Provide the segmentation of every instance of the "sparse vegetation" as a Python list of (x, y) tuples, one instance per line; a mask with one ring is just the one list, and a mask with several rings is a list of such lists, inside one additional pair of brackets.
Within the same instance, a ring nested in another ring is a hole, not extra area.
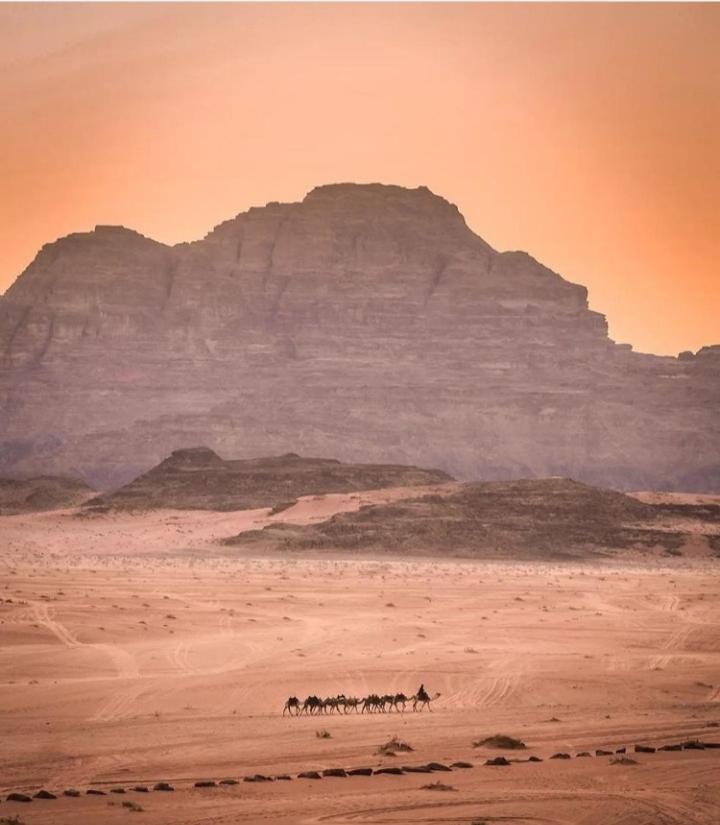
[(25, 825), (24, 821), (20, 819), (18, 815), (11, 815), (13, 816), (0, 817), (0, 825)]
[(144, 808), (136, 802), (129, 800), (125, 800), (122, 802), (122, 806), (132, 812), (143, 812)]
[(331, 733), (325, 729), (321, 729), (316, 731), (316, 736), (317, 738), (326, 739), (332, 738)]
[(399, 752), (411, 752), (415, 749), (407, 743), (401, 740), (397, 736), (393, 736), (390, 740), (379, 746), (376, 752), (378, 755), (392, 756)]
[(437, 780), (438, 781), (421, 786), (421, 789), (425, 790), (438, 791), (456, 791), (457, 789), (453, 786), (447, 784)]

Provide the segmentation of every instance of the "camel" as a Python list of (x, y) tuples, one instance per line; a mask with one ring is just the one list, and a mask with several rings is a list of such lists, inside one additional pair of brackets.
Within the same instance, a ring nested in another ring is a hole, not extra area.
[(295, 696), (291, 696), (285, 703), (283, 710), (283, 717), (286, 712), (293, 716), (292, 710), (295, 709), (295, 715), (299, 715), (301, 707), (299, 699)]
[(431, 710), (431, 702), (442, 696), (438, 691), (432, 696), (428, 695), (424, 690), (409, 698), (409, 701), (413, 702), (412, 709), (414, 713), (417, 709), (419, 704), (419, 712), (422, 712), (426, 706), (430, 712)]
[(360, 704), (360, 699), (357, 697), (346, 697), (344, 703), (344, 713), (347, 714), (349, 709), (354, 709), (355, 713), (358, 713), (358, 707)]
[(405, 694), (401, 693), (394, 694), (390, 698), (390, 707), (391, 711), (393, 708), (398, 712), (404, 712), (406, 708), (406, 704), (409, 699)]
[(340, 705), (345, 705), (346, 701), (347, 700), (343, 693), (335, 697), (329, 697), (324, 700), (322, 704), (322, 708), (323, 712), (328, 712), (328, 708), (330, 713), (339, 712)]
[(371, 694), (363, 700), (361, 713), (365, 713), (366, 709), (369, 712), (376, 711), (385, 712), (383, 698), (376, 694)]
[(323, 702), (318, 697), (313, 695), (314, 696), (308, 696), (303, 703), (300, 713), (312, 714), (321, 711), (323, 707)]

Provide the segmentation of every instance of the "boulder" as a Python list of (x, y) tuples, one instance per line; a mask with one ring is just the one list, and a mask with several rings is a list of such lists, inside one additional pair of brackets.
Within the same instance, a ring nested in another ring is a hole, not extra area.
[(341, 768), (329, 768), (323, 770), (322, 773), (324, 777), (348, 777), (348, 774), (345, 769)]
[(322, 778), (320, 773), (316, 771), (305, 771), (297, 774), (298, 778), (316, 779), (320, 779)]

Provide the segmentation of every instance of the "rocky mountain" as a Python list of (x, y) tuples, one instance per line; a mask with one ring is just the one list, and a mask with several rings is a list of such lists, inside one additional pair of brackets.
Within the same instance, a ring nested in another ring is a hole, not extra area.
[(178, 450), (152, 469), (118, 490), (95, 498), (88, 503), (91, 507), (108, 507), (116, 509), (152, 509), (159, 508), (182, 509), (235, 510), (268, 507), (280, 508), (303, 496), (318, 494), (347, 492), (394, 487), (410, 487), (445, 483), (452, 480), (446, 473), (407, 466), (361, 464), (345, 464), (332, 459), (304, 458), (294, 454), (247, 460), (224, 460), (207, 447)]
[(33, 478), (19, 479), (0, 478), (0, 515), (9, 515), (69, 508), (79, 506), (94, 496), (95, 491), (82, 481), (77, 479), (49, 476), (42, 476)]
[[(463, 484), (459, 489), (383, 504), (366, 505), (357, 511), (338, 514), (321, 523), (303, 526), (277, 522), (262, 529), (243, 533), (224, 541), (229, 545), (295, 552), (328, 551), (483, 558), (550, 560), (594, 557), (624, 550), (662, 550), (673, 555), (681, 555), (686, 538), (704, 535), (710, 553), (720, 551), (717, 526), (720, 521), (720, 508), (711, 505), (703, 508), (661, 506), (645, 503), (623, 493), (596, 488), (567, 479), (556, 478)], [(674, 518), (675, 529), (667, 529), (668, 518)], [(695, 524), (688, 530), (688, 520)]]
[(299, 203), (269, 203), (221, 224), (200, 241), (169, 247), (121, 227), (100, 226), (47, 245), (0, 300), (0, 471), (6, 475), (48, 472), (80, 475), (101, 488), (122, 484), (179, 448), (203, 443), (222, 454), (248, 457), (289, 453), (334, 456), (345, 461), (386, 462), (438, 467), (465, 479), (498, 479), (563, 475), (615, 488), (720, 489), (720, 346), (673, 358), (638, 354), (608, 339), (605, 317), (588, 309), (586, 288), (563, 279), (523, 252), (497, 252), (469, 229), (457, 208), (423, 187), (412, 190), (394, 186), (339, 184), (315, 188)]

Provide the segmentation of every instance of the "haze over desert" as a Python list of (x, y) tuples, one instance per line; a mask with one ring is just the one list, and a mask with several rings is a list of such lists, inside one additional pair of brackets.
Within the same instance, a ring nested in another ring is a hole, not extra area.
[(0, 2), (0, 555), (0, 825), (543, 825), (720, 825), (720, 152), (720, 1), (704, 3), (266, 2)]

